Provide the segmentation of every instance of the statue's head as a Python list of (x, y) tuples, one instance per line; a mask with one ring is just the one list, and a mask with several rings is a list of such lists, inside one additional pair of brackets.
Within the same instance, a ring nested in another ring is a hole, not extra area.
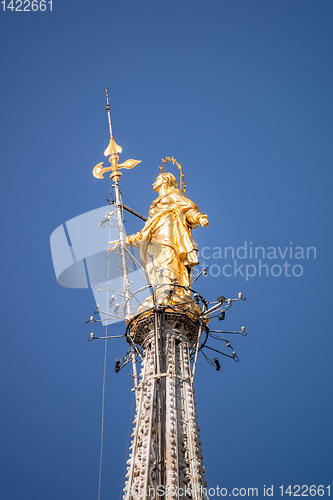
[(163, 185), (168, 189), (177, 189), (177, 181), (175, 177), (172, 173), (166, 172), (162, 172), (164, 173), (159, 174), (155, 181), (153, 185), (153, 189), (158, 192), (161, 186)]

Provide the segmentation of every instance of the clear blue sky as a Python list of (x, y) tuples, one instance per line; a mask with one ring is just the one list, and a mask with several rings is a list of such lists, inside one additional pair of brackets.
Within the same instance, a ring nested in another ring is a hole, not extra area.
[[(109, 84), (114, 134), (123, 151), (122, 159), (142, 159), (142, 163), (122, 176), (122, 192), (145, 215), (154, 196), (151, 186), (163, 156), (172, 155), (183, 164), (188, 194), (210, 218), (209, 228), (195, 230), (199, 247), (242, 246), (246, 242), (265, 247), (315, 246), (317, 259), (289, 260), (291, 265), (302, 264), (304, 273), (299, 277), (208, 277), (197, 282), (199, 291), (212, 301), (219, 295), (234, 296), (241, 290), (248, 299), (229, 313), (222, 327), (233, 329), (246, 324), (249, 335), (232, 339), (241, 363), (221, 359), (222, 369), (218, 373), (201, 358), (197, 369), (196, 392), (208, 485), (232, 488), (275, 486), (274, 497), (279, 497), (278, 486), (292, 484), (332, 485), (332, 347), (331, 305), (332, 193), (332, 93), (333, 3), (329, 0), (311, 0), (103, 1), (53, 0), (53, 12), (0, 12), (1, 62), (2, 266), (1, 409), (1, 466), (0, 497), (5, 500), (89, 500), (97, 498), (104, 343), (86, 341), (91, 329), (84, 324), (95, 307), (91, 291), (60, 288), (54, 274), (49, 245), (50, 232), (71, 218), (104, 205), (110, 185), (92, 178), (91, 168), (102, 159), (108, 136), (103, 87)], [(120, 498), (132, 405), (131, 380), (126, 369), (114, 375), (114, 360), (127, 352), (124, 342), (116, 340), (108, 348), (102, 500)], [(264, 263), (282, 265), (284, 258)], [(129, 223), (130, 233), (141, 226)], [(249, 258), (241, 263), (259, 265)], [(120, 324), (113, 331), (122, 333)]]

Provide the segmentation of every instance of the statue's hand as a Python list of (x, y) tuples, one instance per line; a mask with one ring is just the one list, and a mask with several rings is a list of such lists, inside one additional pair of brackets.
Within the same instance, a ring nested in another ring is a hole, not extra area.
[(140, 242), (142, 238), (142, 234), (140, 230), (138, 233), (132, 235), (126, 236), (125, 244), (131, 246), (138, 247), (140, 246)]
[(203, 227), (207, 226), (209, 224), (207, 215), (203, 214), (199, 216), (199, 224)]

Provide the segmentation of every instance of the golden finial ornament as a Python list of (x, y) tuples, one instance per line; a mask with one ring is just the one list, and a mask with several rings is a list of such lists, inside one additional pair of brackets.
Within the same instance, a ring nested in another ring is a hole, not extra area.
[(184, 193), (186, 188), (184, 175), (180, 163), (178, 163), (174, 157), (166, 156), (166, 158), (162, 159), (162, 165), (159, 167), (162, 172), (165, 172), (165, 166), (167, 162), (172, 162), (173, 165), (176, 164), (180, 172), (180, 188)]
[(112, 166), (106, 167), (102, 167), (103, 162), (98, 163), (93, 170), (93, 174), (96, 178), (100, 179), (104, 179), (103, 174), (111, 170), (110, 178), (114, 181), (119, 181), (121, 174), (120, 169), (131, 169), (141, 162), (141, 160), (130, 159), (122, 163), (118, 163), (119, 158), (118, 154), (122, 153), (122, 148), (115, 141), (113, 137), (111, 121), (110, 108), (109, 101), (108, 90), (106, 87), (106, 94), (107, 104), (106, 108), (108, 115), (109, 126), (110, 132), (110, 141), (108, 146), (104, 152), (104, 156), (109, 156), (109, 161)]

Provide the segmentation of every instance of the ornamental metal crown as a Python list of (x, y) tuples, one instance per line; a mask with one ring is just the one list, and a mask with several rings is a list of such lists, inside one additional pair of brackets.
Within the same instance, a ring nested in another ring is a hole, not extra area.
[(181, 164), (177, 162), (175, 158), (167, 156), (165, 159), (162, 159), (162, 166), (159, 167), (162, 172), (165, 172), (165, 166), (167, 162), (172, 162), (173, 165), (176, 164), (180, 172), (180, 188), (184, 193), (185, 191), (185, 186), (186, 188), (184, 175), (181, 166)]

